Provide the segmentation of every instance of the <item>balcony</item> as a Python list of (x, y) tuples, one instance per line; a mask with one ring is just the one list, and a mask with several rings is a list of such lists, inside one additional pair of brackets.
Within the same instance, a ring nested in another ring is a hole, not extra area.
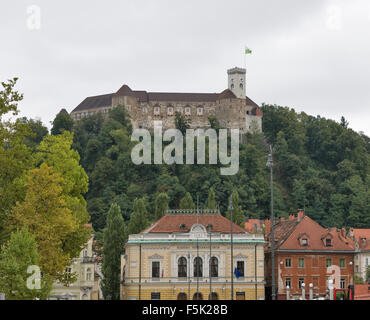
[(83, 257), (82, 259), (82, 263), (94, 263), (95, 261), (94, 257)]

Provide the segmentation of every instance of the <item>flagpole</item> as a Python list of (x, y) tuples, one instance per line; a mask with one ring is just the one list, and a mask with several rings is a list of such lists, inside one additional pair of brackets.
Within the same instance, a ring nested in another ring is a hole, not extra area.
[(244, 64), (246, 70), (246, 49), (247, 49), (245, 46), (244, 53)]

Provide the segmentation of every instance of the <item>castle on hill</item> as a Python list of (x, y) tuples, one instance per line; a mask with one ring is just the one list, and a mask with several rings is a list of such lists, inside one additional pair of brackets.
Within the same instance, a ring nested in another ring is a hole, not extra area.
[(100, 112), (107, 114), (109, 110), (119, 105), (125, 106), (132, 123), (133, 129), (140, 128), (153, 129), (155, 122), (160, 121), (164, 130), (175, 127), (175, 112), (178, 112), (190, 120), (190, 127), (193, 129), (211, 127), (208, 119), (211, 115), (217, 118), (221, 127), (229, 129), (239, 129), (241, 134), (252, 131), (262, 132), (262, 112), (260, 107), (254, 102), (246, 96), (246, 69), (235, 67), (227, 70), (228, 78), (228, 88), (220, 93), (185, 93), (151, 92), (137, 90), (133, 90), (126, 84), (121, 87), (117, 92), (98, 96), (88, 97), (79, 104), (71, 113), (71, 117), (76, 121), (94, 114)]

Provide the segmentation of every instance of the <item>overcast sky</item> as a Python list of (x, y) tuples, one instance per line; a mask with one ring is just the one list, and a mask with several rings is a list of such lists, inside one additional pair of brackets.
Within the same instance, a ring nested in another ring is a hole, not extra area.
[(20, 103), (21, 116), (39, 118), (50, 127), (49, 123), (62, 108), (72, 111), (85, 97), (116, 92), (124, 82), (134, 90), (178, 92), (220, 92), (227, 87), (227, 69), (236, 66), (244, 66), (244, 46), (249, 47), (254, 52), (246, 56), (247, 72), (247, 95), (258, 104), (266, 103), (288, 106), (315, 116), (319, 115), (339, 121), (343, 114), (352, 129), (370, 134), (370, 0), (337, 1), (323, 0), (247, 0), (200, 0), (96, 1), (88, 0), (68, 1), (46, 0), (18, 1), (2, 0), (0, 4), (0, 81), (19, 76), (18, 90), (24, 93), (24, 100)]

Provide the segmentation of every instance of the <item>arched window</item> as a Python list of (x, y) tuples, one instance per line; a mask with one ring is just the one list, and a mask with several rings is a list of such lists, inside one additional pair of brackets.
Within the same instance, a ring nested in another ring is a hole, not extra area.
[(183, 278), (187, 277), (187, 261), (185, 257), (180, 257), (178, 260), (178, 277), (183, 277)]
[(200, 257), (196, 257), (194, 260), (194, 277), (202, 277), (203, 275), (203, 263), (201, 258)]
[(178, 294), (177, 299), (178, 300), (187, 300), (187, 296), (186, 293), (182, 292)]
[(219, 300), (218, 295), (216, 292), (212, 292), (212, 295), (207, 296), (209, 297), (209, 300)]
[(201, 293), (197, 292), (193, 295), (193, 300), (203, 300), (203, 297)]
[(218, 277), (218, 259), (216, 257), (212, 257), (210, 260), (210, 267), (211, 277)]

